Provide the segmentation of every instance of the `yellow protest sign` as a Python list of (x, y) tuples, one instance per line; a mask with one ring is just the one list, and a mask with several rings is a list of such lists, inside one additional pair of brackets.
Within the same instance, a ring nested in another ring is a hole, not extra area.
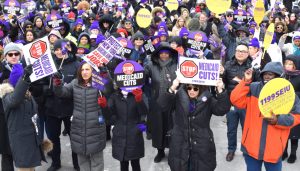
[(258, 102), (260, 111), (264, 117), (269, 117), (271, 116), (271, 112), (272, 110), (275, 115), (282, 114), (288, 114), (291, 110), (294, 104), (295, 98), (295, 92), (293, 86), (288, 80), (281, 78), (277, 78), (270, 80), (262, 89), (260, 93)]
[(271, 23), (268, 27), (267, 31), (266, 31), (263, 44), (264, 48), (264, 52), (262, 58), (263, 59), (264, 59), (264, 55), (265, 53), (268, 49), (273, 39), (274, 31), (274, 23)]
[(206, 0), (206, 4), (209, 10), (218, 15), (219, 14), (225, 13), (230, 7), (231, 5), (231, 0)]
[(177, 10), (179, 5), (178, 2), (178, 0), (168, 0), (166, 3), (166, 5), (169, 10), (170, 11)]
[(258, 0), (256, 3), (256, 5), (254, 9), (254, 19), (257, 24), (260, 24), (262, 22), (264, 15), (265, 11), (264, 4), (263, 0)]
[(148, 28), (146, 27), (150, 26), (152, 17), (150, 11), (145, 8), (143, 8), (139, 10), (136, 16), (136, 20), (139, 27), (144, 28)]

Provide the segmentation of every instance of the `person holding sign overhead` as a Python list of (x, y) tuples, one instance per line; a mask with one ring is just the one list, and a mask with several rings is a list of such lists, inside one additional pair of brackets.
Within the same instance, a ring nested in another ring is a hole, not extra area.
[[(267, 171), (278, 171), (282, 169), (282, 162), (281, 158), (290, 132), (290, 128), (300, 123), (300, 102), (298, 97), (296, 96), (291, 110), (286, 114), (274, 114), (272, 110), (270, 112), (270, 116), (266, 117), (262, 114), (262, 110), (259, 107), (258, 97), (265, 84), (275, 78), (283, 77), (283, 67), (281, 63), (277, 62), (269, 62), (260, 73), (262, 81), (258, 82), (252, 82), (252, 68), (245, 71), (244, 77), (232, 92), (230, 98), (233, 105), (246, 110), (246, 114), (242, 138), (242, 145), (241, 147), (247, 167), (247, 171), (256, 171), (261, 170), (262, 164), (263, 162)], [(278, 89), (274, 89), (275, 93)]]
[(224, 85), (221, 79), (217, 81), (216, 89), (217, 93), (216, 98), (209, 92), (209, 86), (190, 84), (183, 84), (179, 86), (181, 80), (177, 76), (169, 90), (170, 93), (175, 93), (176, 102), (175, 106), (174, 125), (171, 134), (170, 152), (169, 153), (168, 163), (172, 171), (213, 171), (216, 167), (216, 150), (212, 131), (210, 127), (210, 120), (213, 114), (217, 116), (224, 116), (229, 110), (231, 105), (229, 99), (228, 93), (224, 89)]

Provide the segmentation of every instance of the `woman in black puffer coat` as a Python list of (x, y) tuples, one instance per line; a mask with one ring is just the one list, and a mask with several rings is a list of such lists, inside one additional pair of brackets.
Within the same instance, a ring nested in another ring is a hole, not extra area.
[[(223, 116), (229, 111), (231, 104), (227, 92), (223, 90), (223, 82), (219, 81), (217, 85), (217, 94), (215, 98), (208, 90), (208, 86), (192, 85), (182, 85), (178, 90), (176, 94), (176, 103), (173, 128), (171, 132), (171, 138), (168, 162), (172, 171), (213, 171), (216, 167), (216, 150), (212, 131), (210, 127), (210, 120), (213, 114), (219, 116)], [(175, 83), (177, 78), (169, 90), (171, 92), (175, 92), (179, 82)]]

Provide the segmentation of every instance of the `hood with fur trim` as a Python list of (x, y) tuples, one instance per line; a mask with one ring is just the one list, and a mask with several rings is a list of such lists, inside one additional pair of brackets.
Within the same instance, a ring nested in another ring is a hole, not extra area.
[(2, 83), (4, 84), (0, 84), (0, 98), (2, 99), (5, 95), (10, 93), (14, 91), (14, 90), (13, 86), (9, 83)]
[(159, 12), (161, 13), (165, 13), (165, 10), (163, 8), (159, 7), (154, 7), (156, 8), (153, 8), (151, 13), (153, 18), (157, 15), (155, 14)]

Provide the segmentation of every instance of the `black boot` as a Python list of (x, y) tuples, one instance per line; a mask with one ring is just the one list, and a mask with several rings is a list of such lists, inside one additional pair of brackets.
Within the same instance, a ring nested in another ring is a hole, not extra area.
[(282, 156), (282, 161), (286, 159), (288, 156), (287, 147), (288, 149), (288, 140), (284, 151), (284, 152)]
[(291, 154), (288, 159), (287, 162), (290, 163), (295, 163), (296, 158), (297, 160), (296, 154)]
[(287, 161), (289, 163), (294, 163), (297, 158), (296, 156), (296, 152), (298, 147), (298, 139), (291, 139), (291, 153)]
[(161, 161), (165, 156), (165, 154), (164, 149), (158, 149), (158, 152), (154, 159), (154, 162), (157, 163), (161, 162)]

